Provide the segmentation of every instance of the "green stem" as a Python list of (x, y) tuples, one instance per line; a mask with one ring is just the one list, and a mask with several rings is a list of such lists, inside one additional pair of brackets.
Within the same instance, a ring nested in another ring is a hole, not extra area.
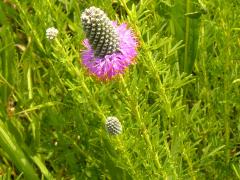
[[(186, 16), (185, 19), (185, 47), (184, 58), (184, 62), (183, 66), (184, 72), (189, 73), (190, 73), (189, 70), (190, 72), (188, 65), (189, 67), (190, 62), (189, 61), (189, 55), (188, 57), (189, 51), (188, 52), (189, 48), (189, 44), (190, 30), (190, 18)], [(186, 13), (189, 13), (191, 9), (191, 0), (186, 0)]]
[(138, 173), (136, 173), (135, 168), (134, 168), (132, 163), (129, 158), (127, 154), (126, 148), (122, 142), (124, 142), (119, 138), (117, 138), (118, 147), (120, 150), (122, 154), (124, 159), (125, 159), (127, 163), (130, 168), (129, 168), (134, 178), (135, 177), (137, 179), (139, 179)]
[(121, 5), (123, 6), (130, 18), (132, 21), (132, 16), (131, 12), (128, 8), (125, 0), (120, 0)]
[[(162, 171), (162, 173), (164, 177), (168, 177), (167, 176), (162, 170), (162, 167), (159, 161), (159, 158), (157, 152), (154, 151), (153, 146), (151, 142), (150, 137), (144, 123), (143, 123), (141, 115), (139, 111), (139, 105), (134, 103), (133, 107), (136, 107), (133, 110), (136, 116), (137, 121), (140, 125), (141, 129), (143, 133), (144, 139), (146, 143), (149, 148), (152, 155), (154, 159), (153, 158), (156, 167), (157, 167), (158, 170)], [(124, 88), (126, 91), (127, 96), (129, 97), (131, 102), (135, 102), (134, 101), (130, 95), (130, 93), (125, 82), (124, 78), (121, 76), (120, 75)]]
[(39, 168), (42, 173), (43, 173), (46, 178), (50, 180), (50, 179), (54, 179), (51, 174), (48, 170), (44, 164), (38, 156), (33, 156), (32, 159)]
[(89, 100), (90, 102), (91, 100), (91, 102), (95, 107), (98, 111), (99, 113), (99, 115), (104, 123), (105, 123), (106, 117), (102, 111), (102, 110), (98, 104), (94, 99), (95, 98), (91, 98), (91, 94), (89, 90), (84, 81), (82, 81), (82, 85), (84, 92), (85, 90), (86, 97), (90, 97)]
[(28, 93), (29, 99), (32, 99), (33, 97), (32, 82), (31, 73), (31, 69), (32, 68), (28, 67), (27, 76), (28, 89)]
[[(228, 90), (230, 89), (229, 84), (229, 74), (231, 74), (230, 70), (230, 66), (229, 62), (231, 61), (226, 60), (228, 61), (223, 61), (225, 62), (224, 71), (224, 107), (224, 114), (225, 128), (225, 132), (226, 150), (226, 164), (229, 165), (230, 157), (230, 142), (229, 144), (230, 138), (230, 121), (229, 117), (230, 111), (229, 99), (228, 95), (230, 91)], [(232, 49), (228, 48), (227, 52), (225, 53), (226, 55), (225, 59), (231, 59), (231, 50)], [(226, 29), (226, 30), (225, 34), (228, 40), (231, 39), (231, 34), (230, 36), (229, 30)], [(231, 40), (226, 42), (226, 47), (231, 47), (230, 46)], [(222, 22), (223, 24), (225, 23), (223, 22)]]
[[(130, 171), (131, 170), (133, 175), (134, 175), (135, 178), (137, 174), (136, 173), (130, 160), (126, 154), (126, 149), (122, 143), (122, 141), (121, 140), (117, 138), (117, 141), (118, 147), (122, 153), (124, 157), (125, 160), (126, 158), (127, 163), (130, 167)], [(98, 110), (99, 114), (102, 119), (103, 123), (105, 123), (106, 117), (103, 112), (101, 108), (95, 100), (94, 102), (94, 98), (89, 98), (89, 99), (96, 108)], [(89, 90), (84, 81), (82, 81), (82, 87), (84, 91), (87, 96), (87, 97), (91, 97), (91, 94)]]

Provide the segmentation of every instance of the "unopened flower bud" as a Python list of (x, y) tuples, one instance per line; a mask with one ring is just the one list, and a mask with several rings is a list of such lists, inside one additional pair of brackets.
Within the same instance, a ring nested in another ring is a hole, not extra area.
[(51, 40), (55, 38), (58, 34), (58, 30), (56, 28), (52, 27), (50, 29), (49, 27), (46, 31), (46, 37)]
[(105, 124), (107, 132), (112, 135), (117, 135), (121, 133), (122, 131), (122, 126), (119, 120), (117, 119), (119, 118), (113, 117), (109, 117), (106, 119), (106, 123)]

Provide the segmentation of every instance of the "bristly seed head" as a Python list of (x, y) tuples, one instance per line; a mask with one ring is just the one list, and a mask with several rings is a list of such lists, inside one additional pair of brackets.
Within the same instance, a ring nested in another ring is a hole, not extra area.
[(117, 135), (121, 133), (122, 131), (122, 126), (120, 122), (117, 117), (113, 117), (115, 116), (111, 117), (107, 117), (105, 125), (106, 126), (106, 130), (107, 130), (109, 134), (113, 135)]
[(88, 39), (91, 45), (94, 50), (94, 55), (97, 57), (103, 57), (106, 55), (111, 54), (119, 50), (119, 37), (116, 30), (113, 26), (112, 23), (105, 13), (100, 9), (95, 7), (90, 7), (83, 12), (81, 16), (82, 25)]

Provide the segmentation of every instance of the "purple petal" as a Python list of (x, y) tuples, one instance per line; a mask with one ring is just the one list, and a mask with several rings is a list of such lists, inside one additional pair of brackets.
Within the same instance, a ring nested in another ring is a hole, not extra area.
[(109, 80), (119, 74), (123, 74), (126, 68), (130, 65), (134, 63), (133, 59), (136, 57), (137, 53), (136, 49), (137, 47), (137, 42), (135, 37), (130, 29), (127, 29), (127, 24), (124, 23), (118, 26), (116, 22), (112, 22), (116, 29), (119, 36), (120, 44), (119, 42), (120, 51), (106, 56), (102, 58), (96, 57), (94, 57), (94, 51), (86, 38), (83, 42), (83, 44), (86, 48), (87, 49), (82, 51), (82, 62), (85, 67), (93, 74), (103, 80)]

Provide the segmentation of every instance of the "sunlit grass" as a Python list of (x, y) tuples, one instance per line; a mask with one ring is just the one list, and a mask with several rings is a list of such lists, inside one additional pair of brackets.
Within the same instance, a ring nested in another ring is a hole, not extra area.
[[(240, 179), (239, 157), (240, 103), (239, 63), (240, 59), (240, 21), (239, 2), (235, 0), (191, 1), (187, 0), (185, 4), (157, 0), (81, 1), (74, 0), (66, 1), (49, 0), (45, 1), (29, 0), (21, 1), (0, 1), (0, 141), (0, 177), (7, 179), (41, 179), (187, 179)], [(111, 19), (126, 22), (136, 34), (139, 43), (137, 63), (129, 68), (125, 74), (107, 82), (102, 82), (91, 76), (81, 64), (80, 52), (84, 48), (81, 42), (85, 37), (81, 26), (80, 15), (83, 10), (92, 5), (103, 9)], [(113, 137), (105, 130), (105, 119), (110, 116), (117, 116), (123, 127), (122, 134)], [(46, 36), (46, 28), (55, 27), (59, 32), (54, 40), (49, 40)]]

